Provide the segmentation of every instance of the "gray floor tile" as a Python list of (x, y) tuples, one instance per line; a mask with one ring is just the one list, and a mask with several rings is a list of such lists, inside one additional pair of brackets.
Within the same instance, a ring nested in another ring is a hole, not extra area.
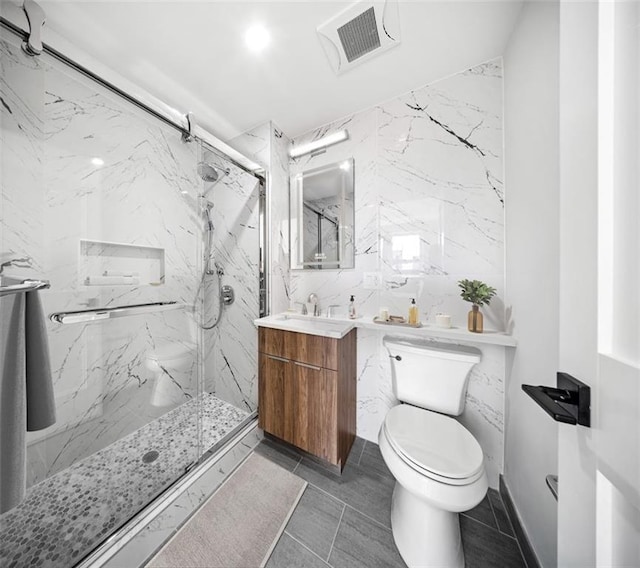
[(393, 478), (393, 477), (386, 464), (377, 444), (367, 441), (365, 444), (359, 464), (361, 468), (372, 470), (384, 477)]
[(280, 466), (289, 471), (293, 471), (302, 458), (294, 452), (266, 438), (261, 441), (254, 451), (259, 454)]
[(386, 526), (390, 528), (390, 519), (391, 499), (395, 483), (393, 479), (382, 476), (373, 471), (349, 463), (345, 468), (341, 476), (332, 473), (304, 457), (295, 472), (298, 476), (361, 512)]
[(489, 499), (493, 508), (499, 530), (504, 534), (514, 537), (515, 535), (510, 521), (503, 503), (498, 492), (491, 489), (489, 491)]
[(301, 544), (285, 533), (282, 535), (268, 561), (265, 568), (327, 568), (328, 565), (321, 559), (315, 555)]
[(498, 528), (488, 496), (486, 496), (481, 503), (473, 509), (466, 511), (462, 514), (477, 520), (498, 531)]
[(470, 518), (460, 515), (462, 538), (466, 562), (466, 568), (526, 568), (521, 556), (519, 548), (515, 539), (502, 534), (498, 531), (490, 528), (485, 525)]
[(391, 531), (372, 521), (351, 508), (347, 507), (342, 518), (328, 564), (335, 568), (391, 568), (395, 567), (402, 568), (406, 567), (396, 548)]
[(308, 485), (303, 495), (285, 529), (288, 533), (322, 558), (327, 559), (344, 509), (344, 505), (331, 497), (312, 486)]
[(346, 464), (353, 464), (357, 465), (359, 463), (366, 441), (362, 438), (356, 437), (353, 444), (348, 457)]

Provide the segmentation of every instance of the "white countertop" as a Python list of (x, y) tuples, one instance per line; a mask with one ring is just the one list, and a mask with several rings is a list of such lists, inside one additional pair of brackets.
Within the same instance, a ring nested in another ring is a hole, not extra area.
[(423, 324), (421, 328), (416, 328), (400, 325), (374, 323), (372, 316), (362, 316), (353, 320), (338, 316), (329, 318), (304, 315), (293, 312), (286, 312), (254, 320), (256, 326), (266, 327), (335, 338), (343, 337), (354, 328), (370, 329), (390, 334), (400, 334), (418, 338), (422, 337), (463, 341), (467, 343), (499, 345), (509, 347), (515, 347), (518, 343), (513, 336), (502, 332), (486, 330), (482, 333), (473, 333), (464, 328), (457, 327), (445, 328), (430, 324)]
[(357, 326), (354, 320), (339, 318), (334, 318), (318, 317), (298, 314), (293, 312), (286, 312), (284, 313), (272, 315), (254, 320), (254, 324), (260, 327), (265, 327), (282, 330), (340, 339)]

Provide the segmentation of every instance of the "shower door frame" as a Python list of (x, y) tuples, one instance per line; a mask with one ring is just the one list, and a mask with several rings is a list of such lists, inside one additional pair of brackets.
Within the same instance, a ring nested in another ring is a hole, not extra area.
[[(172, 127), (187, 141), (202, 141), (223, 159), (256, 178), (259, 184), (259, 318), (268, 314), (268, 213), (266, 197), (266, 191), (268, 172), (244, 155), (200, 127), (196, 127), (198, 132), (194, 133), (186, 114), (185, 119), (188, 129), (181, 123), (153, 107), (154, 103), (146, 103), (139, 97), (133, 95), (47, 44), (43, 43), (43, 52), (162, 122)], [(79, 561), (78, 566), (89, 566), (109, 550), (128, 540), (143, 520), (152, 518), (174, 500), (181, 491), (193, 482), (191, 475), (198, 476), (198, 472), (221, 451), (232, 445), (241, 435), (257, 425), (258, 410), (254, 410), (226, 436), (210, 448), (202, 448), (201, 454), (197, 460), (187, 465), (183, 474), (172, 484), (121, 527)], [(0, 27), (25, 41), (29, 38), (29, 33), (5, 17), (0, 15)]]

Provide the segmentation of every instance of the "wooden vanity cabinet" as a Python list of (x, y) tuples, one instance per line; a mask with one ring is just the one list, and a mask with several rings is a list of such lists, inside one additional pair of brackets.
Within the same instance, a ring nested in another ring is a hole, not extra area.
[(262, 327), (259, 330), (259, 426), (265, 431), (342, 469), (355, 438), (356, 420), (356, 329), (341, 339), (335, 339)]

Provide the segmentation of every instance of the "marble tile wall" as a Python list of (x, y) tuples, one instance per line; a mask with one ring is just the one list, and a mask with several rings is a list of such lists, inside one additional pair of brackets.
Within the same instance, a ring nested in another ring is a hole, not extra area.
[(288, 153), (291, 140), (276, 126), (272, 124), (271, 137), (271, 156), (269, 206), (269, 219), (271, 239), (270, 248), (270, 313), (278, 313), (288, 309), (291, 300), (290, 281), (289, 224), (289, 158)]
[[(213, 203), (212, 216), (214, 231), (212, 258), (223, 271), (219, 284), (232, 286), (235, 294), (235, 303), (223, 307), (220, 313), (218, 278), (214, 275), (205, 275), (205, 289), (204, 308), (205, 390), (246, 411), (254, 411), (257, 407), (257, 331), (253, 322), (259, 315), (259, 186), (257, 178), (233, 166), (214, 153), (205, 149), (202, 156), (205, 161), (221, 169), (229, 169), (229, 174), (214, 184), (205, 184), (206, 197)], [(211, 326), (219, 318), (218, 325)]]
[[(504, 330), (504, 206), (502, 115), (502, 62), (498, 58), (297, 137), (293, 143), (301, 144), (347, 128), (350, 140), (328, 148), (324, 154), (303, 156), (290, 162), (290, 175), (352, 157), (355, 161), (356, 256), (355, 270), (290, 271), (290, 302), (303, 301), (312, 291), (319, 296), (321, 307), (338, 303), (346, 314), (350, 294), (355, 295), (358, 313), (371, 318), (384, 306), (393, 314), (407, 315), (411, 299), (416, 297), (422, 321), (433, 321), (436, 312), (450, 313), (455, 326), (465, 326), (469, 305), (460, 299), (456, 282), (463, 278), (480, 279), (496, 287), (499, 293), (485, 313), (485, 328)], [(480, 441), (485, 453), (491, 485), (496, 487), (503, 461), (504, 371), (504, 348), (482, 346), (483, 360), (472, 372), (464, 414), (460, 418)], [(375, 442), (385, 413), (396, 402), (392, 394), (389, 360), (382, 346), (383, 332), (359, 330), (358, 355), (358, 435)], [(380, 284), (365, 288), (365, 276), (372, 276)]]
[[(6, 275), (49, 279), (52, 289), (42, 292), (45, 313), (165, 301), (193, 306), (197, 297), (201, 262), (202, 222), (196, 198), (202, 187), (196, 172), (197, 145), (182, 143), (178, 133), (46, 57), (35, 59), (24, 56), (17, 42), (3, 35), (0, 45), (0, 88), (2, 216), (0, 254)], [(178, 310), (91, 324), (62, 325), (47, 321), (51, 352), (58, 422), (49, 429), (28, 435), (29, 486), (102, 448), (176, 406), (193, 399), (198, 390), (196, 321), (192, 307)], [(81, 239), (122, 245), (103, 249), (121, 251), (103, 264), (114, 274), (120, 265), (131, 271), (127, 250), (135, 258), (146, 246), (163, 250), (164, 280), (152, 283), (139, 280), (124, 285), (86, 286), (85, 277), (100, 277), (104, 274), (85, 274), (87, 267), (101, 265), (84, 260)], [(160, 368), (157, 355), (165, 358)]]
[(267, 221), (270, 238), (267, 262), (268, 296), (268, 313), (276, 313), (284, 311), (289, 307), (290, 299), (289, 219), (289, 161), (288, 152), (290, 144), (289, 138), (273, 122), (267, 122), (239, 136), (229, 143), (235, 148), (263, 166), (267, 173)]

